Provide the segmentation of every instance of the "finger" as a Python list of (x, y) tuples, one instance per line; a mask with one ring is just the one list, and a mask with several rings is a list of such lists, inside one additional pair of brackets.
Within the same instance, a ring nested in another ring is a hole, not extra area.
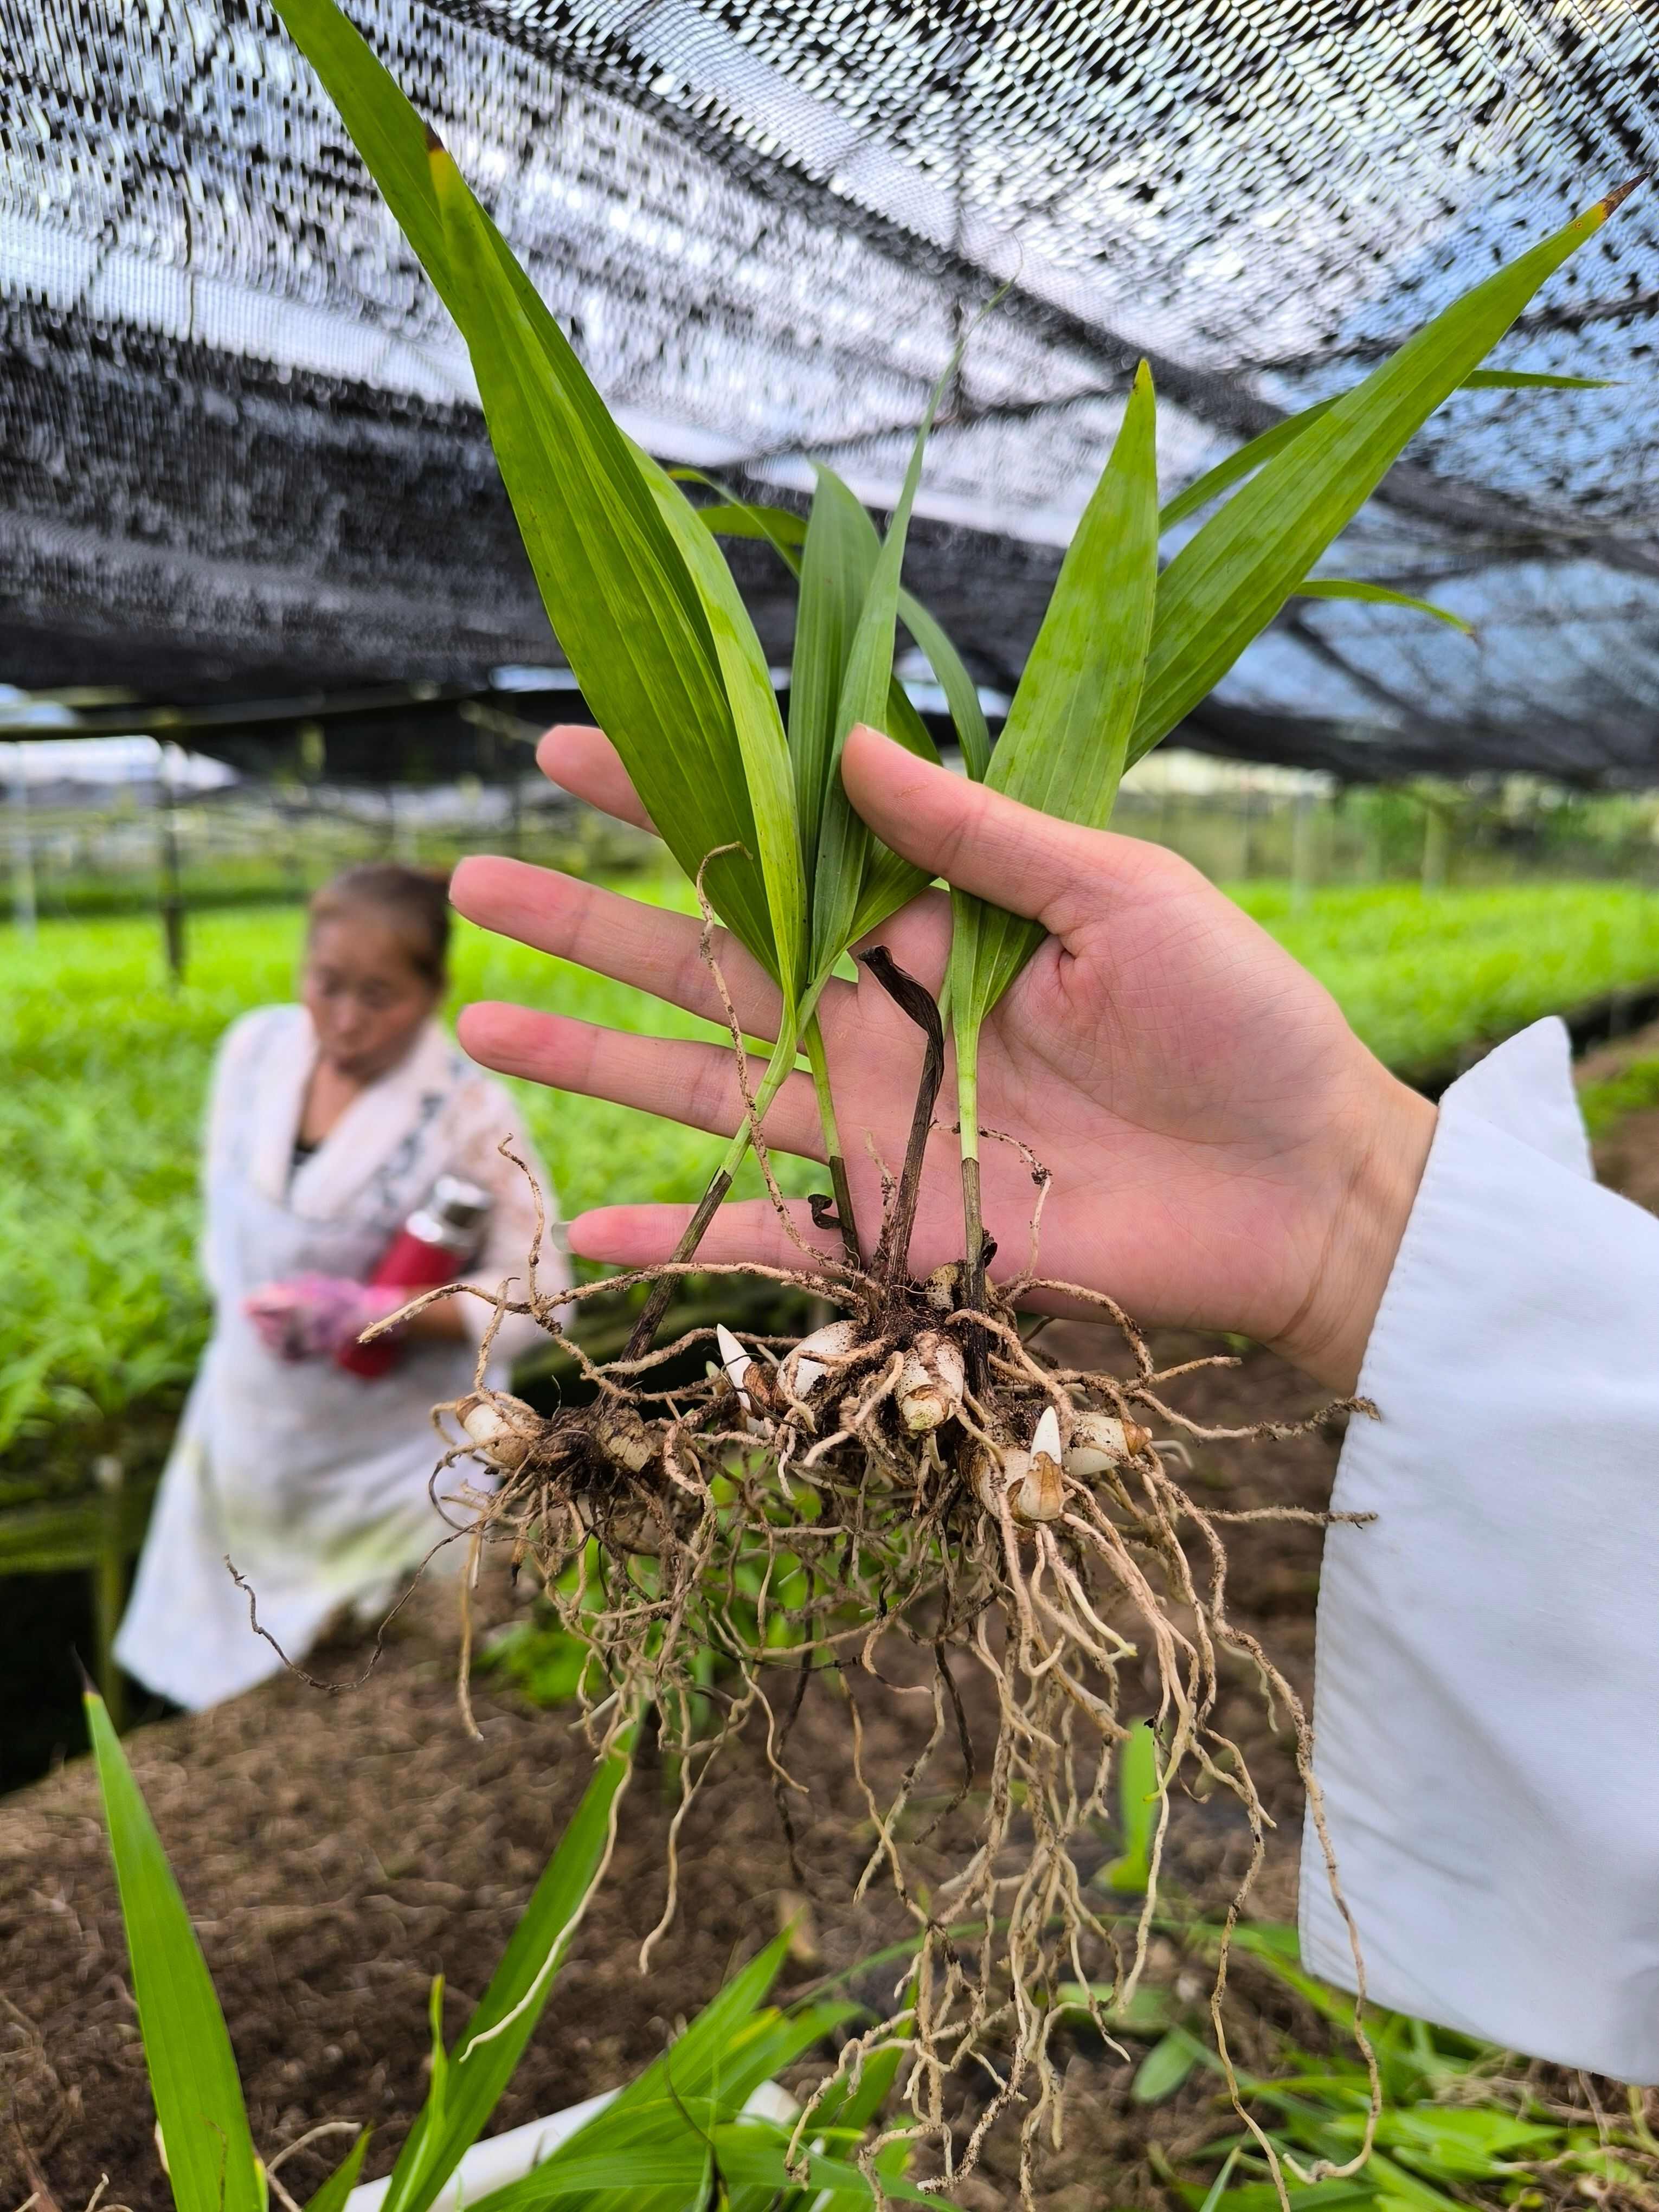
[[(451, 884), (451, 901), (459, 912), (480, 926), (633, 987), (718, 1023), (726, 1019), (714, 979), (701, 950), (701, 927), (694, 919), (552, 871), (503, 857), (474, 856), (459, 863)], [(712, 947), (739, 1019), (750, 1035), (775, 1037), (781, 1012), (780, 994), (757, 962), (723, 930), (717, 932)]]
[(538, 765), (550, 781), (599, 810), (654, 835), (654, 825), (641, 804), (614, 746), (601, 731), (590, 726), (556, 725), (540, 739), (537, 752)]
[[(463, 1048), (472, 1058), (501, 1072), (556, 1088), (643, 1109), (721, 1136), (734, 1134), (744, 1115), (733, 1052), (729, 1046), (637, 1035), (498, 1002), (483, 1002), (465, 1008), (456, 1026)], [(822, 1158), (822, 1140), (811, 1079), (804, 1072), (787, 1077), (762, 1124), (769, 1142), (790, 1152)], [(751, 1097), (764, 1076), (764, 1062), (751, 1055), (745, 1063)]]
[[(697, 1260), (714, 1264), (799, 1267), (808, 1253), (835, 1258), (844, 1256), (840, 1239), (834, 1232), (815, 1230), (805, 1203), (791, 1204), (787, 1210), (801, 1243), (791, 1237), (769, 1200), (729, 1204), (720, 1208), (698, 1244)], [(669, 1205), (633, 1205), (598, 1208), (584, 1213), (567, 1224), (571, 1249), (581, 1258), (627, 1267), (648, 1266), (672, 1255), (691, 1214), (690, 1207)]]
[(1138, 888), (1168, 856), (1133, 839), (1085, 830), (1037, 811), (921, 758), (870, 728), (860, 725), (848, 734), (842, 762), (843, 783), (854, 806), (877, 836), (912, 863), (1018, 915), (1033, 918), (1061, 938), (1084, 915)]

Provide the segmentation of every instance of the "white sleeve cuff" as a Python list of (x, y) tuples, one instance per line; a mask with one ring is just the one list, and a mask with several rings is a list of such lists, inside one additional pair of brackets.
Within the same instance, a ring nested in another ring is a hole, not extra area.
[[(1531, 2055), (1632, 2081), (1659, 2080), (1659, 1220), (1594, 1183), (1571, 1085), (1565, 1030), (1551, 1020), (1510, 1041), (1449, 1090), (1417, 1200), (1374, 1328), (1359, 1383), (1382, 1418), (1351, 1424), (1333, 1504), (1376, 1520), (1328, 1532), (1322, 1582), (1316, 1651), (1316, 1767), (1373, 2000)], [(1352, 1988), (1353, 1967), (1310, 1819), (1300, 1881), (1303, 1956), (1312, 1971)]]

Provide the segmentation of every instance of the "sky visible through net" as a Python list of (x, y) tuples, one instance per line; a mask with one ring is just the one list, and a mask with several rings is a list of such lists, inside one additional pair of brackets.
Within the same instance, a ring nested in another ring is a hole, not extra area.
[[(1608, 0), (1134, 0), (898, 6), (860, 0), (350, 1), (350, 12), (474, 180), (626, 425), (655, 452), (787, 494), (810, 483), (809, 454), (830, 459), (875, 506), (891, 497), (912, 427), (962, 325), (1001, 283), (933, 445), (910, 575), (999, 689), (1018, 675), (1064, 544), (1109, 449), (1134, 359), (1148, 354), (1161, 392), (1161, 473), (1171, 491), (1277, 416), (1342, 387), (1456, 291), (1654, 158), (1659, 52), (1643, 10)], [(0, 0), (0, 679), (29, 685), (125, 682), (157, 697), (416, 676), (453, 681), (555, 656), (477, 415), (465, 352), (303, 62), (256, 0)], [(1432, 423), (1326, 565), (1431, 595), (1476, 623), (1474, 641), (1396, 610), (1297, 601), (1197, 719), (1204, 743), (1349, 769), (1523, 765), (1571, 775), (1650, 776), (1659, 766), (1659, 456), (1651, 353), (1659, 292), (1659, 200), (1650, 186), (1554, 278), (1496, 357), (1503, 366), (1618, 378), (1605, 392), (1461, 394)], [(755, 548), (734, 559), (775, 659), (787, 651), (788, 595)]]

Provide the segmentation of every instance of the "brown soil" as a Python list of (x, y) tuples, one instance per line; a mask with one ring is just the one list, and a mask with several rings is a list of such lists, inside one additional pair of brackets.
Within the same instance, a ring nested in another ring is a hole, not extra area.
[(1649, 1210), (1659, 1213), (1659, 1108), (1627, 1114), (1595, 1145), (1595, 1157), (1598, 1178)]
[[(566, 1720), (475, 1684), (481, 1743), (467, 1740), (456, 1715), (451, 1601), (419, 1592), (366, 1687), (335, 1699), (283, 1677), (217, 1711), (140, 1730), (128, 1747), (196, 1919), (237, 2047), (258, 2142), (267, 2154), (328, 2118), (375, 2124), (368, 2173), (386, 2172), (423, 2089), (426, 1990), (441, 1968), (452, 2036), (481, 1988), (589, 1772)], [(165, 2207), (113, 1888), (90, 1772), (79, 1762), (0, 1806), (0, 2076), (67, 2212), (83, 2204), (102, 2174), (134, 2212)], [(686, 1825), (680, 1920), (642, 1978), (636, 1952), (661, 1906), (668, 1795), (647, 1767), (625, 1799), (618, 1853), (495, 2124), (507, 2128), (628, 2078), (798, 1905), (759, 1746), (732, 1746)], [(1177, 2205), (1167, 2164), (1224, 2130), (1212, 2078), (1200, 2074), (1171, 2102), (1141, 2107), (1128, 2096), (1139, 2047), (1123, 2059), (1079, 2037), (1060, 2049), (1069, 2073), (1066, 2150), (1051, 2163), (1042, 2201), (1054, 2212)], [(850, 1771), (846, 1714), (838, 1696), (814, 1687), (797, 1723), (788, 1763), (814, 1790), (811, 1814), (798, 1817), (817, 1955), (791, 1961), (781, 1986), (797, 1991), (902, 1932), (890, 1902), (848, 1906), (871, 1830)], [(1256, 1632), (1304, 1695), (1310, 1691), (1321, 1534), (1279, 1523), (1234, 1531), (1233, 1616)], [(1292, 1917), (1301, 1797), (1286, 1735), (1269, 1725), (1251, 1681), (1231, 1680), (1219, 1724), (1240, 1741), (1278, 1826), (1254, 1909), (1266, 1918)], [(1285, 1444), (1200, 1449), (1193, 1480), (1206, 1503), (1323, 1505), (1340, 1443), (1335, 1427)], [(1300, 1419), (1319, 1402), (1311, 1386), (1268, 1354), (1249, 1350), (1238, 1370), (1193, 1378), (1180, 1402), (1199, 1419)], [(1188, 1898), (1218, 1899), (1242, 1863), (1246, 1838), (1229, 1799), (1177, 1806), (1171, 1874)], [(1659, 1113), (1633, 1117), (1600, 1149), (1603, 1176), (1659, 1208)], [(866, 1696), (860, 1701), (879, 1767), (895, 1778), (921, 1738), (916, 1705)], [(1269, 2062), (1287, 2002), (1241, 1965), (1238, 2057)], [(1013, 2203), (1012, 2142), (994, 2141), (987, 2171), (957, 2192), (972, 2212)], [(1203, 2027), (1202, 1978), (1166, 1943), (1154, 1962)], [(317, 2185), (327, 2161), (307, 2150), (284, 2172), (296, 2196)], [(511, 1602), (501, 1577), (486, 1589), (485, 1618), (505, 1619)], [(19, 2201), (28, 2191), (3, 2132), (0, 2164)], [(1189, 1357), (1214, 1345), (1165, 1339), (1159, 1357)], [(329, 1662), (343, 1676), (361, 1656), (341, 1650)]]
[[(422, 1592), (395, 1628), (384, 1663), (363, 1689), (331, 1699), (286, 1676), (219, 1709), (140, 1730), (128, 1747), (201, 1934), (240, 2060), (257, 2140), (268, 2154), (325, 2118), (373, 2121), (380, 2130), (368, 2172), (385, 2171), (423, 2088), (425, 1997), (432, 1974), (445, 1971), (451, 2034), (477, 1994), (590, 1770), (564, 1719), (476, 1686), (482, 1744), (467, 1740), (456, 1715), (451, 1601)], [(114, 1894), (90, 1772), (79, 1762), (0, 1806), (0, 2053), (61, 2205), (82, 2205), (102, 2173), (135, 2212), (165, 2205)], [(760, 1746), (732, 1746), (693, 1811), (684, 1840), (681, 1919), (642, 1978), (636, 1951), (661, 1907), (668, 1793), (647, 1770), (626, 1798), (618, 1853), (496, 2124), (508, 2127), (626, 2079), (797, 1904)], [(815, 1686), (797, 1722), (788, 1762), (815, 1792), (799, 1830), (820, 1959), (793, 1962), (783, 1985), (798, 1989), (902, 1933), (895, 1906), (877, 1896), (854, 1913), (847, 1900), (868, 1848), (867, 1809), (853, 1783), (842, 1700)], [(1284, 1526), (1238, 1531), (1236, 1615), (1257, 1629), (1302, 1689), (1310, 1677), (1319, 1532)], [(1328, 1493), (1336, 1444), (1319, 1435), (1267, 1449), (1206, 1448), (1196, 1458), (1200, 1494), (1217, 1503), (1321, 1504)], [(1288, 1748), (1242, 1676), (1230, 1686), (1221, 1725), (1241, 1741), (1280, 1826), (1260, 1900), (1269, 1917), (1292, 1911), (1299, 1796)], [(1232, 1419), (1301, 1417), (1317, 1405), (1317, 1392), (1267, 1355), (1252, 1352), (1240, 1371), (1198, 1379), (1182, 1403)], [(1229, 1799), (1182, 1806), (1174, 1869), (1188, 1890), (1207, 1893), (1242, 1865), (1246, 1836)], [(880, 1771), (896, 1779), (926, 1729), (917, 1705), (865, 1694), (860, 1700)], [(1096, 2124), (1126, 2105), (1129, 2068), (1079, 2045)], [(322, 2178), (324, 2158), (307, 2151), (283, 2174), (296, 2196)], [(503, 1577), (488, 1594), (487, 1617), (510, 1609)], [(999, 2181), (963, 2201), (1008, 2202)], [(341, 1650), (323, 1671), (351, 1672), (355, 1655)]]

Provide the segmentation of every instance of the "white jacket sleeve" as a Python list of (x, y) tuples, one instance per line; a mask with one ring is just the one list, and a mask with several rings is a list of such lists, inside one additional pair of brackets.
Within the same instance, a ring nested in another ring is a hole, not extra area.
[[(1659, 2081), (1659, 1219), (1595, 1184), (1572, 1090), (1565, 1030), (1549, 1020), (1504, 1045), (1448, 1091), (1424, 1178), (1370, 1341), (1359, 1385), (1382, 1418), (1352, 1422), (1338, 1471), (1335, 1507), (1377, 1517), (1328, 1535), (1317, 1626), (1315, 1765), (1374, 2001), (1537, 2057), (1638, 2082)], [(1310, 1820), (1301, 1869), (1301, 1942), (1310, 1968), (1351, 1989), (1353, 1965)]]

